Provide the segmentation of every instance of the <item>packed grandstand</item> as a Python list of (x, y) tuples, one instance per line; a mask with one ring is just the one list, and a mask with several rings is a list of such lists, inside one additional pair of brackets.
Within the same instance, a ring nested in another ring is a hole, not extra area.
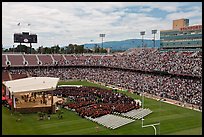
[(106, 55), (72, 54), (73, 55), (65, 54), (2, 54), (2, 77), (4, 81), (22, 78), (24, 77), (35, 76), (41, 77), (45, 76), (52, 77), (57, 77), (63, 80), (77, 79), (94, 81), (123, 88), (133, 92), (134, 93), (139, 93), (143, 92), (170, 99), (197, 106), (202, 110), (202, 51), (178, 52), (172, 51), (162, 52), (158, 49), (152, 48), (139, 48), (135, 49), (132, 49), (122, 53)]

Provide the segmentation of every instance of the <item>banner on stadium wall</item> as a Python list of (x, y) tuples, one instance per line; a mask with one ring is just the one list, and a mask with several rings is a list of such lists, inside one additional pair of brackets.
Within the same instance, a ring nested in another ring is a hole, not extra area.
[(194, 25), (196, 26), (192, 26), (184, 27), (180, 28), (180, 31), (195, 30), (199, 30), (202, 29), (202, 25)]

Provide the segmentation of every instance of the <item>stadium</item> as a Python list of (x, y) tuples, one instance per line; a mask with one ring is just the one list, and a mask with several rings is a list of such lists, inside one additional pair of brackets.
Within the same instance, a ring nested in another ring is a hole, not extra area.
[[(201, 120), (202, 100), (201, 80), (202, 76), (201, 66), (202, 56), (202, 52), (161, 52), (157, 49), (151, 48), (137, 48), (122, 54), (114, 55), (63, 55), (57, 54), (53, 55), (35, 54), (2, 54), (2, 78), (4, 82), (9, 80), (14, 81), (18, 79), (25, 79), (31, 77), (53, 77), (61, 79), (59, 84), (65, 85), (71, 83), (75, 85), (88, 85), (92, 83), (96, 83), (104, 88), (108, 88), (106, 92), (115, 92), (107, 97), (100, 96), (100, 92), (96, 94), (95, 92), (100, 91), (100, 88), (94, 90), (94, 86), (86, 90), (86, 86), (79, 91), (78, 90), (79, 87), (61, 87), (57, 86), (56, 90), (53, 90), (53, 96), (62, 99), (55, 102), (57, 105), (56, 110), (60, 105), (63, 110), (64, 121), (70, 122), (69, 114), (79, 120), (78, 124), (77, 119), (73, 131), (61, 131), (62, 134), (120, 134), (126, 134), (125, 130), (130, 128), (132, 132), (128, 132), (128, 134), (154, 134), (152, 127), (140, 129), (138, 133), (136, 127), (141, 128), (141, 120), (144, 116), (146, 125), (160, 122), (160, 126), (156, 127), (160, 130), (160, 134), (182, 133), (183, 129), (178, 125), (182, 123), (183, 127), (194, 127), (198, 130), (195, 134), (201, 134)], [(108, 125), (104, 125), (98, 121), (105, 119), (116, 119), (121, 117), (121, 125)], [(38, 122), (35, 117), (36, 114), (22, 114), (22, 122), (16, 123), (22, 125), (29, 121), (26, 117), (30, 117)], [(24, 103), (23, 98), (16, 96), (17, 99), (16, 106), (17, 107)], [(4, 124), (6, 125), (7, 121), (4, 121), (4, 113), (9, 114), (8, 110), (3, 110), (3, 133), (6, 133), (6, 128), (4, 131)], [(143, 92), (145, 97), (145, 102), (143, 107), (139, 104), (137, 100), (142, 101)], [(85, 129), (80, 123), (81, 120), (89, 121)], [(125, 97), (131, 96), (135, 99), (119, 99), (120, 95)], [(40, 131), (28, 131), (24, 134), (30, 134), (34, 133), (41, 134)], [(25, 112), (39, 112), (28, 107)], [(46, 101), (52, 91), (47, 91), (45, 95)], [(87, 127), (94, 131), (85, 133)], [(100, 131), (95, 131), (96, 124), (98, 124)], [(62, 130), (64, 125), (59, 123), (66, 123), (58, 121)], [(84, 111), (90, 109), (90, 113), (81, 113)], [(170, 64), (166, 58), (168, 58), (174, 62)], [(12, 111), (13, 106), (11, 102), (9, 107)], [(173, 129), (164, 129), (171, 125)], [(36, 96), (42, 96), (38, 93), (43, 91), (39, 90)], [(73, 90), (77, 95), (71, 95)], [(140, 113), (134, 111), (142, 109)], [(72, 96), (75, 102), (70, 101)], [(170, 105), (165, 102), (169, 102), (175, 105)], [(10, 62), (9, 68), (6, 62)], [(89, 94), (92, 90), (95, 94)], [(15, 133), (15, 129), (9, 129)], [(31, 99), (34, 95), (29, 94)], [(69, 97), (69, 102), (65, 101)], [(53, 122), (57, 125), (57, 120)], [(16, 119), (13, 117), (6, 117), (9, 118)], [(25, 60), (28, 62), (24, 65)], [(162, 67), (159, 62), (162, 62)], [(41, 123), (36, 123), (36, 126)], [(15, 125), (20, 129), (20, 126)], [(96, 111), (91, 112), (92, 109)], [(178, 129), (182, 130), (180, 133)], [(37, 99), (34, 103), (38, 102)], [(81, 132), (77, 131), (78, 128)], [(178, 63), (182, 61), (184, 63)], [(29, 103), (34, 101), (28, 101)], [(174, 70), (176, 67), (177, 71)]]
[[(104, 34), (98, 34), (102, 39), (102, 48), (94, 53), (84, 49), (83, 52), (76, 52), (77, 44), (74, 48), (74, 51), (58, 53), (54, 50), (53, 52), (43, 53), (43, 47), (40, 47), (38, 52), (34, 52), (32, 48), (32, 43), (38, 43), (38, 35), (28, 32), (14, 33), (13, 37), (14, 43), (21, 43), (16, 48), (10, 49), (2, 52), (2, 134), (5, 135), (202, 135), (202, 30), (202, 25), (189, 26), (189, 19), (179, 19), (173, 21), (173, 30), (160, 30), (160, 47), (155, 47), (155, 37), (157, 30), (152, 30), (154, 37), (152, 41), (153, 46), (149, 47), (145, 46), (143, 38), (145, 31), (140, 32), (142, 39), (142, 44), (137, 47), (129, 49), (125, 51), (113, 52), (108, 48), (108, 52), (104, 52), (103, 43)], [(22, 43), (30, 44), (30, 46), (21, 45)], [(14, 51), (19, 48), (21, 52)]]

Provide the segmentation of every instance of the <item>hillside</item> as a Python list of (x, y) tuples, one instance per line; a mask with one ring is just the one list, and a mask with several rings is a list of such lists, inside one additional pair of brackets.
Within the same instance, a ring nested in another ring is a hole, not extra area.
[[(142, 45), (142, 40), (140, 39), (127, 39), (129, 40), (117, 41), (112, 41), (104, 42), (103, 45), (104, 48), (112, 48), (112, 50), (126, 50), (130, 48), (134, 48), (139, 47)], [(96, 44), (100, 46), (103, 44), (99, 43), (86, 43), (88, 44), (84, 44), (84, 46), (89, 48), (93, 48)], [(153, 41), (151, 40), (144, 40), (144, 45), (146, 45), (148, 47), (153, 47)], [(155, 47), (160, 47), (160, 40), (156, 40), (155, 43)]]

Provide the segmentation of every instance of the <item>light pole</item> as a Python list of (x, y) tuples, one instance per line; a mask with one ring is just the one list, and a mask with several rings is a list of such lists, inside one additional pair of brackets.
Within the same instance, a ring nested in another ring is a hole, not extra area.
[[(28, 25), (29, 29), (28, 27), (29, 34), (31, 34), (31, 26), (30, 28), (31, 24), (29, 22)], [(30, 54), (32, 54), (32, 43), (30, 41)]]
[(14, 53), (14, 44), (13, 46), (13, 55)]
[(30, 41), (30, 54), (32, 54), (32, 45)]
[(154, 40), (153, 38), (154, 44), (154, 49), (155, 47), (155, 35), (157, 32), (157, 30), (152, 30), (152, 34), (154, 34)]
[(101, 47), (103, 50), (103, 39), (105, 36), (105, 34), (99, 34), (99, 37), (103, 38), (102, 39), (102, 47)]
[(142, 37), (142, 47), (144, 47), (144, 42), (143, 38), (145, 34), (145, 31), (141, 31), (140, 34)]

